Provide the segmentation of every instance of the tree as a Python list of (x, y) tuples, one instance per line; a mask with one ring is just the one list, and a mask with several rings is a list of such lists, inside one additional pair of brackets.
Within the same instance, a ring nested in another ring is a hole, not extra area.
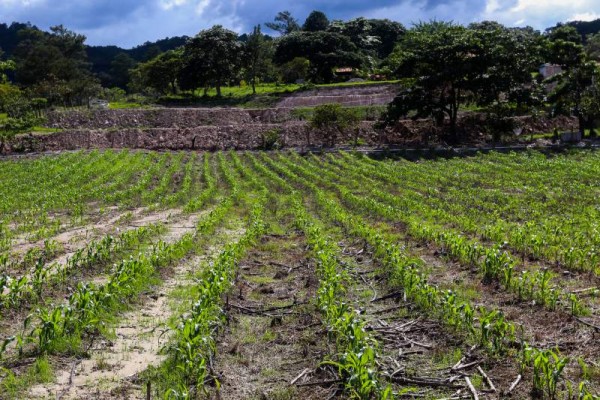
[(269, 22), (265, 23), (265, 26), (274, 31), (278, 32), (282, 35), (287, 35), (293, 32), (301, 30), (297, 20), (293, 17), (289, 11), (282, 11), (277, 14), (274, 20), (276, 22)]
[(549, 31), (547, 35), (548, 42), (548, 61), (555, 64), (560, 65), (563, 69), (567, 70), (578, 67), (584, 61), (585, 55), (584, 49), (581, 43), (582, 39), (574, 27), (567, 25), (563, 25)]
[(264, 35), (262, 34), (260, 24), (254, 27), (252, 34), (248, 35), (245, 44), (245, 64), (246, 74), (252, 87), (253, 94), (256, 94), (256, 82), (258, 78), (267, 74), (272, 66), (271, 60), (272, 56), (272, 48), (271, 43), (266, 40)]
[(236, 33), (218, 25), (202, 31), (184, 46), (179, 82), (183, 90), (192, 90), (214, 86), (217, 92), (217, 96), (221, 97), (221, 87), (229, 80), (235, 77), (241, 65), (242, 44), (238, 41)]
[(521, 89), (531, 86), (532, 80), (531, 71), (535, 70), (541, 59), (540, 53), (543, 47), (538, 45), (538, 39), (532, 31), (506, 28), (496, 22), (486, 22), (465, 27), (448, 23), (434, 21), (419, 24), (405, 34), (401, 42), (388, 59), (388, 63), (393, 66), (398, 77), (406, 79), (406, 88), (391, 104), (386, 115), (387, 123), (392, 123), (399, 118), (413, 112), (414, 117), (432, 117), (440, 127), (448, 116), (450, 131), (450, 140), (455, 142), (459, 139), (456, 127), (459, 109), (464, 103), (472, 103), (481, 106), (489, 106), (493, 110), (500, 110), (503, 118), (510, 100), (524, 101), (523, 96), (527, 93)]
[(357, 48), (347, 37), (338, 33), (320, 31), (318, 32), (296, 32), (285, 36), (278, 40), (274, 58), (275, 64), (282, 65), (297, 58), (304, 58), (309, 60), (311, 69), (310, 73), (311, 79), (317, 82), (331, 82), (334, 77), (333, 69), (336, 67), (351, 67), (360, 68), (364, 60)]
[(591, 60), (600, 61), (600, 33), (596, 33), (587, 37), (585, 48), (587, 55)]
[(5, 74), (9, 71), (14, 71), (16, 67), (15, 63), (11, 60), (5, 61), (1, 61), (1, 60), (3, 53), (1, 49), (0, 50), (0, 84), (4, 84), (7, 83), (8, 79), (7, 74)]
[[(596, 137), (596, 130), (595, 121), (600, 119), (600, 80), (596, 79), (591, 85), (586, 88), (582, 96), (581, 103), (581, 109), (583, 114), (586, 115), (589, 122), (590, 136), (592, 137)], [(596, 71), (596, 77), (600, 76), (600, 71)]]
[(0, 154), (4, 149), (5, 143), (19, 133), (27, 130), (34, 126), (38, 121), (39, 117), (34, 111), (32, 103), (27, 99), (22, 91), (16, 86), (7, 81), (3, 73), (14, 68), (14, 64), (10, 62), (0, 62), (0, 113), (7, 114), (0, 119)]
[(397, 22), (386, 19), (369, 19), (368, 22), (370, 26), (369, 34), (372, 36), (377, 37), (379, 42), (376, 47), (377, 56), (381, 59), (385, 59), (393, 50), (395, 45), (406, 31), (403, 25)]
[(130, 56), (126, 53), (122, 52), (115, 57), (111, 63), (111, 67), (110, 72), (112, 79), (112, 85), (122, 88), (126, 88), (130, 80), (130, 72), (136, 65), (136, 61)]
[(339, 33), (349, 38), (352, 43), (358, 48), (368, 53), (374, 54), (376, 48), (380, 43), (380, 38), (373, 35), (371, 31), (372, 27), (369, 21), (366, 18), (360, 17), (347, 21), (348, 22), (337, 21), (331, 24), (330, 31)]
[(553, 103), (555, 114), (575, 115), (578, 119), (579, 131), (584, 138), (586, 126), (592, 127), (594, 117), (587, 114), (582, 103), (587, 89), (592, 85), (599, 75), (597, 65), (593, 62), (588, 60), (581, 41), (581, 37), (574, 27), (567, 25), (562, 25), (551, 30), (547, 35), (548, 41), (548, 57), (550, 61), (561, 66), (563, 72), (550, 78), (549, 82), (557, 84), (548, 99)]
[(279, 68), (282, 80), (286, 83), (293, 83), (305, 80), (307, 77), (310, 66), (310, 61), (303, 57), (297, 57), (281, 65)]
[(22, 39), (15, 51), (16, 71), (16, 81), (20, 84), (31, 88), (31, 90), (55, 102), (60, 101), (68, 105), (82, 104), (88, 101), (90, 87), (97, 87), (97, 81), (92, 77), (85, 49), (85, 36), (77, 34), (60, 25), (49, 28), (51, 33), (45, 33), (33, 28), (21, 30)]
[(476, 78), (477, 60), (474, 56), (475, 44), (473, 33), (465, 27), (448, 23), (434, 21), (429, 23), (420, 23), (407, 33), (400, 44), (391, 55), (397, 76), (408, 79), (409, 86), (395, 98), (388, 110), (387, 120), (395, 120), (411, 111), (416, 111), (415, 117), (433, 117), (439, 127), (447, 115), (450, 121), (451, 141), (458, 141), (456, 125), (460, 104), (466, 102), (470, 93), (470, 83)]
[(523, 103), (532, 103), (526, 96), (531, 91), (533, 83), (531, 72), (537, 70), (539, 65), (544, 61), (544, 44), (542, 36), (536, 31), (531, 28), (508, 28), (496, 22), (486, 21), (469, 25), (469, 29), (473, 32), (474, 38), (473, 56), (477, 58), (477, 73), (472, 83), (473, 99), (479, 106), (488, 106), (493, 104), (515, 102), (519, 105)]
[(171, 50), (161, 54), (153, 59), (143, 63), (139, 64), (136, 68), (131, 71), (132, 80), (131, 81), (131, 88), (138, 91), (143, 91), (147, 88), (151, 88), (162, 94), (170, 93), (177, 93), (177, 82), (182, 62), (183, 49)]
[(329, 25), (329, 21), (327, 17), (322, 11), (313, 10), (306, 19), (303, 25), (302, 29), (305, 31), (314, 32), (319, 31), (323, 31), (327, 29)]

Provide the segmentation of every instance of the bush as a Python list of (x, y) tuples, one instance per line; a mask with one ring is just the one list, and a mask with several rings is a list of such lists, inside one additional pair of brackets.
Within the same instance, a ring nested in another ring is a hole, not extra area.
[(310, 124), (311, 128), (320, 130), (324, 134), (329, 146), (334, 147), (338, 134), (340, 134), (347, 130), (356, 128), (360, 120), (358, 113), (354, 109), (341, 107), (340, 104), (326, 104), (315, 107)]
[(264, 150), (273, 150), (277, 149), (281, 147), (281, 143), (279, 141), (281, 133), (281, 129), (275, 128), (262, 133), (262, 141), (263, 139), (262, 148)]

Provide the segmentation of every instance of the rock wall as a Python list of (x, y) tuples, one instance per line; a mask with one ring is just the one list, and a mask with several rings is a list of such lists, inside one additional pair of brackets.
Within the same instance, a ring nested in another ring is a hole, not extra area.
[(269, 124), (286, 122), (293, 119), (290, 109), (281, 108), (261, 109), (219, 108), (157, 108), (153, 109), (98, 110), (82, 111), (52, 112), (47, 115), (47, 126), (52, 128), (69, 129), (105, 129), (128, 128), (169, 128), (228, 125), (265, 123)]
[[(287, 109), (248, 110), (232, 109), (205, 110), (190, 109), (167, 109), (163, 110), (150, 110), (98, 111), (90, 113), (54, 113), (49, 125), (68, 129), (56, 133), (40, 135), (21, 135), (5, 145), (4, 153), (35, 152), (103, 148), (126, 148), (160, 150), (205, 150), (209, 151), (230, 149), (247, 150), (270, 148), (295, 148), (309, 146), (328, 146), (331, 142), (325, 133), (310, 129), (307, 122), (292, 119)], [(384, 131), (376, 129), (373, 121), (363, 121), (358, 128), (339, 134), (335, 141), (335, 145), (350, 145), (358, 138), (361, 145), (369, 146), (418, 147), (439, 143), (439, 137), (448, 129), (434, 126), (430, 120), (403, 120)], [(518, 119), (519, 125), (523, 127), (523, 135), (540, 132), (551, 132), (555, 127), (562, 131), (567, 131), (578, 125), (576, 119), (563, 117), (551, 119), (523, 117)], [(485, 116), (470, 115), (459, 121), (460, 137), (464, 138), (466, 143), (472, 145), (485, 140), (487, 133)], [(216, 118), (219, 124), (208, 124)]]
[(286, 97), (278, 103), (278, 107), (312, 107), (328, 103), (337, 103), (348, 106), (386, 105), (390, 103), (396, 95), (398, 89), (397, 85), (383, 84), (379, 85), (370, 85), (346, 87), (319, 88), (307, 91), (296, 92)]

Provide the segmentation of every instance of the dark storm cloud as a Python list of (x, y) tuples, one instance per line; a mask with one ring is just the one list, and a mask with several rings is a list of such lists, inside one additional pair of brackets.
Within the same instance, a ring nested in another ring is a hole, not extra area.
[(579, 0), (575, 3), (562, 0), (425, 0), (314, 0), (302, 1), (280, 0), (45, 0), (0, 0), (0, 22), (29, 21), (44, 29), (52, 25), (60, 24), (88, 36), (88, 42), (92, 44), (115, 44), (128, 47), (150, 40), (179, 35), (192, 35), (215, 24), (221, 24), (240, 33), (249, 31), (254, 25), (272, 21), (278, 11), (289, 10), (301, 23), (313, 9), (323, 11), (331, 20), (336, 19), (346, 20), (361, 16), (376, 18), (388, 18), (409, 25), (413, 22), (432, 19), (447, 20), (464, 23), (485, 19), (496, 19), (508, 25), (531, 24), (540, 30), (560, 20), (564, 21), (581, 16), (590, 19), (600, 14), (599, 0)]
[(88, 0), (76, 1), (70, 0), (68, 1), (35, 1), (28, 5), (24, 2), (16, 1), (0, 2), (0, 15), (8, 15), (20, 21), (27, 21), (44, 26), (64, 24), (74, 29), (92, 29), (112, 23), (116, 21), (132, 17), (141, 10), (148, 9), (148, 3), (135, 0), (114, 0), (92, 1)]

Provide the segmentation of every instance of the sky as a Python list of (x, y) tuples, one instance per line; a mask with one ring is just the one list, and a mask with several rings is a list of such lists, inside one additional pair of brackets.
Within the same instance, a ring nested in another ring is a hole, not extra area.
[(312, 10), (321, 10), (331, 19), (346, 20), (362, 16), (370, 18), (386, 18), (400, 22), (407, 26), (415, 22), (435, 19), (467, 24), (474, 21), (495, 20), (509, 26), (531, 26), (541, 31), (560, 22), (575, 20), (591, 20), (600, 18), (600, 0), (369, 0), (309, 0), (305, 1), (279, 0), (0, 0), (0, 22), (30, 22), (42, 29), (61, 24), (88, 37), (87, 43), (93, 45), (117, 45), (127, 48), (166, 37), (186, 35), (193, 36), (203, 29), (219, 24), (240, 33), (249, 32), (254, 25), (272, 21), (278, 11), (289, 10), (301, 23)]

